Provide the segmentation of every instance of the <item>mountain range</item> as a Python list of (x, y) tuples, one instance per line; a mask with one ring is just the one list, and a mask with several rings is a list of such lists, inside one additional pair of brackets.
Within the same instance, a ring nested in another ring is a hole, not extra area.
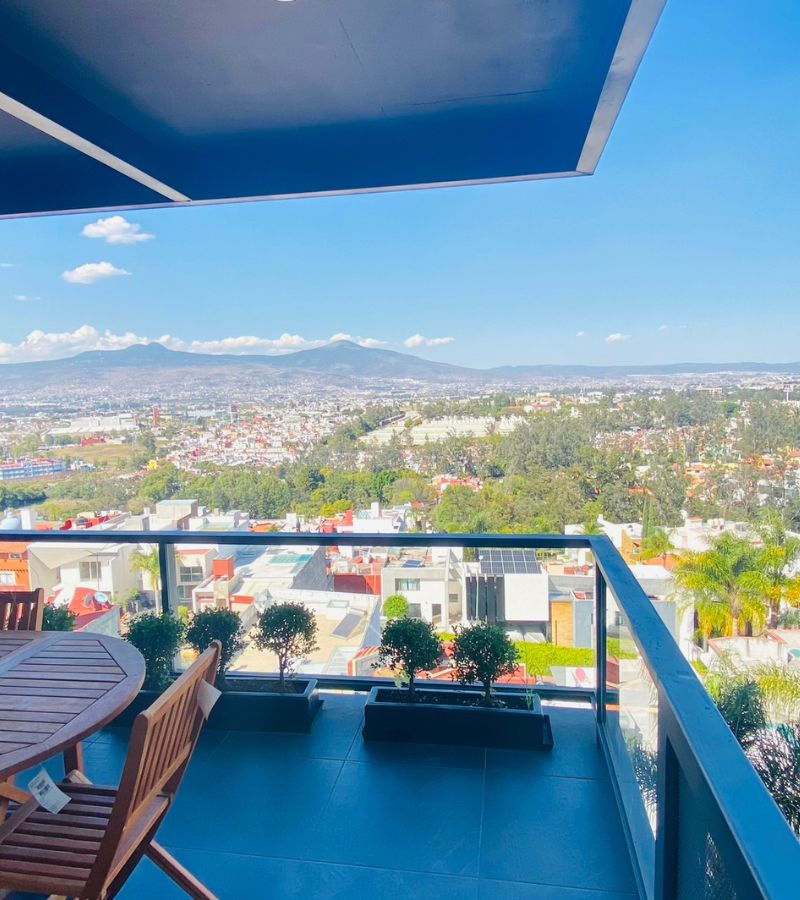
[(246, 372), (267, 381), (303, 378), (318, 378), (341, 383), (383, 380), (411, 380), (435, 384), (458, 383), (491, 384), (505, 382), (522, 384), (543, 379), (612, 379), (633, 376), (665, 376), (681, 374), (742, 373), (800, 373), (800, 362), (784, 363), (737, 362), (733, 363), (678, 363), (662, 365), (521, 365), (479, 369), (428, 360), (406, 353), (377, 348), (367, 348), (343, 339), (320, 347), (278, 355), (203, 354), (169, 349), (158, 343), (138, 344), (116, 351), (86, 351), (71, 358), (0, 365), (0, 387), (24, 386), (34, 389), (70, 382), (77, 386), (134, 376), (139, 381), (156, 378), (161, 381), (172, 372), (185, 378), (223, 373), (229, 375)]

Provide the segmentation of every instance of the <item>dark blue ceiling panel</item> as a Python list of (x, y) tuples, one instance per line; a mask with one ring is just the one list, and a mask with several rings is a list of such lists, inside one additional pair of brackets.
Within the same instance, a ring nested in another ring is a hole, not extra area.
[[(139, 0), (133, 3), (96, 0), (2, 0), (0, 14), (0, 110), (26, 124), (16, 129), (0, 121), (0, 173), (9, 178), (17, 171), (22, 182), (0, 200), (0, 215), (152, 204), (320, 194), (577, 174), (592, 172), (665, 0), (228, 0)], [(69, 172), (76, 182), (49, 194), (56, 179)], [(53, 140), (65, 146), (61, 154), (46, 142)], [(50, 167), (40, 180), (34, 173), (44, 164)]]

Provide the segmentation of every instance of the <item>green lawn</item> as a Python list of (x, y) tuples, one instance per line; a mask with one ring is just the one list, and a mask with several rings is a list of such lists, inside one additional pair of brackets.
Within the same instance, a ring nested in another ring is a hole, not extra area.
[(128, 464), (132, 459), (137, 449), (135, 445), (131, 443), (122, 444), (118, 443), (108, 443), (92, 445), (55, 448), (51, 451), (52, 455), (59, 457), (69, 457), (73, 459), (80, 459), (95, 465), (114, 465), (121, 460)]
[[(565, 647), (547, 643), (515, 641), (520, 662), (526, 665), (529, 674), (548, 676), (552, 674), (551, 666), (586, 667), (595, 666), (595, 651), (590, 648)], [(609, 657), (615, 657), (619, 659), (630, 659), (638, 657), (632, 641), (609, 638), (607, 652)], [(448, 641), (455, 637), (450, 631), (439, 635), (442, 640)]]
[(573, 648), (559, 646), (547, 643), (515, 642), (520, 661), (526, 665), (529, 674), (544, 675), (552, 675), (551, 666), (566, 666), (570, 667), (585, 666), (592, 666), (596, 663), (594, 650), (587, 648)]

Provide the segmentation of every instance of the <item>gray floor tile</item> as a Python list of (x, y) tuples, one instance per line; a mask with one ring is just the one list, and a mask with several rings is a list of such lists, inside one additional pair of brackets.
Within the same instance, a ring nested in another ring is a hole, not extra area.
[(306, 835), (325, 807), (343, 763), (337, 760), (299, 757), (288, 755), (281, 758), (256, 752), (231, 753), (227, 742), (205, 759), (193, 761), (175, 803), (159, 833), (159, 840), (182, 847), (250, 853), (256, 855), (295, 856), (306, 841)]
[(503, 768), (487, 768), (480, 868), (481, 878), (539, 883), (612, 891), (635, 892), (631, 866), (610, 784), (598, 780), (533, 776), (514, 767)]
[(478, 883), (478, 900), (638, 900), (638, 895), (627, 893), (599, 891), (540, 884), (526, 884), (518, 882), (503, 882), (480, 879)]
[(507, 768), (512, 765), (532, 775), (547, 775), (608, 780), (609, 776), (605, 759), (596, 739), (596, 727), (592, 711), (588, 708), (545, 707), (545, 711), (550, 716), (554, 739), (554, 749), (548, 752), (513, 751), (489, 749), (487, 753), (487, 765), (491, 768)]
[(463, 747), (432, 744), (374, 741), (367, 741), (359, 734), (353, 743), (349, 758), (356, 761), (408, 765), (439, 766), (450, 768), (483, 769), (485, 763), (486, 749), (478, 747)]
[[(633, 900), (634, 882), (604, 761), (596, 744), (593, 717), (588, 709), (550, 708), (556, 744), (552, 754), (362, 741), (363, 698), (329, 694), (311, 735), (204, 731), (176, 802), (159, 833), (159, 841), (222, 898), (272, 897), (323, 900), (409, 897), (422, 900)], [(117, 783), (126, 756), (129, 732), (110, 727), (86, 744), (87, 773), (96, 782)], [(170, 900), (185, 896), (147, 859), (140, 864), (121, 896), (127, 900), (149, 896)], [(64, 773), (60, 757), (45, 764), (56, 779)], [(17, 778), (29, 780), (38, 768)]]
[(340, 702), (340, 698), (336, 698), (331, 702), (326, 702), (316, 718), (310, 734), (274, 732), (227, 732), (226, 747), (253, 748), (254, 752), (271, 754), (281, 757), (288, 755), (342, 760), (346, 758), (356, 736), (360, 733), (363, 717), (363, 702)]
[[(351, 900), (358, 897), (373, 900), (395, 900), (406, 897), (416, 900), (445, 900), (451, 898), (462, 900), (477, 900), (477, 883), (475, 879), (365, 867), (260, 857), (205, 851), (176, 850), (168, 847), (178, 859), (223, 900), (243, 900), (247, 898), (279, 898), (283, 900)], [(167, 877), (145, 860), (138, 868), (119, 896), (125, 900), (135, 900), (142, 897), (157, 897), (161, 900), (178, 900), (186, 896), (175, 889)]]
[(437, 766), (416, 766), (348, 761), (344, 765), (328, 806), (315, 828), (310, 831), (302, 849), (302, 858), (390, 868), (403, 868), (458, 875), (477, 875), (483, 772)]

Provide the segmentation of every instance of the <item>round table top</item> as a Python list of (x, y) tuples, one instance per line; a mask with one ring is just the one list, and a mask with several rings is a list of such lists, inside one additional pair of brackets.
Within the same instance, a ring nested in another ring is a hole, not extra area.
[(96, 732), (126, 708), (139, 691), (145, 675), (144, 658), (130, 643), (115, 637), (91, 633), (4, 631), (0, 633), (0, 780), (56, 755)]

